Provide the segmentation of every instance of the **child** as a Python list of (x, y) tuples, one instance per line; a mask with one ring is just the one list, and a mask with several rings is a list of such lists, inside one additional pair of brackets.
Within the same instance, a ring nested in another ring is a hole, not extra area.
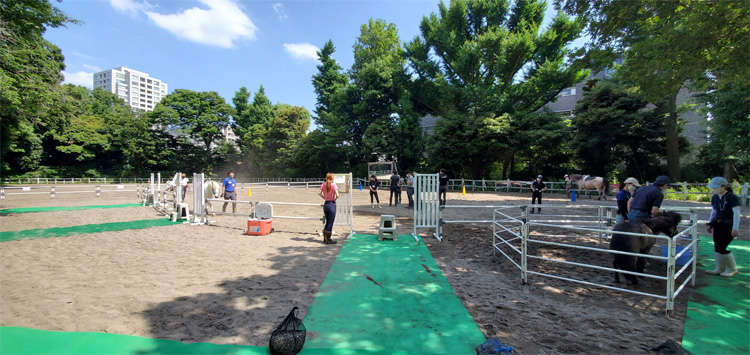
[(377, 192), (379, 185), (379, 183), (375, 175), (371, 175), (369, 184), (369, 188), (372, 208), (376, 207), (375, 206), (373, 202), (373, 196), (375, 201), (377, 201), (378, 207), (382, 209), (382, 208), (379, 202), (378, 192)]

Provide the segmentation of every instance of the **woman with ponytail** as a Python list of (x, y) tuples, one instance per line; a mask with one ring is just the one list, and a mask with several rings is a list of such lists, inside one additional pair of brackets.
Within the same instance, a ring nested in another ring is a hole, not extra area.
[(333, 182), (334, 178), (333, 174), (329, 172), (326, 176), (325, 182), (321, 186), (319, 193), (319, 196), (325, 200), (323, 208), (325, 219), (325, 225), (323, 229), (324, 243), (327, 244), (335, 244), (338, 242), (331, 240), (333, 226), (336, 213), (336, 200), (340, 197), (337, 185)]

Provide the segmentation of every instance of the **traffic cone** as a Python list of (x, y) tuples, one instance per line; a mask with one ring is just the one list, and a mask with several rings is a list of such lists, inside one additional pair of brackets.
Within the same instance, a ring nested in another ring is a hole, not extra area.
[(252, 196), (251, 195), (251, 190), (248, 186), (248, 197)]
[(575, 190), (571, 190), (572, 194), (571, 196), (571, 200), (572, 202), (576, 202), (576, 195)]
[(462, 195), (464, 195), (465, 197), (466, 193), (466, 189), (465, 185), (463, 185), (462, 190)]
[(359, 182), (359, 190), (362, 191), (363, 189), (362, 184), (363, 183)]

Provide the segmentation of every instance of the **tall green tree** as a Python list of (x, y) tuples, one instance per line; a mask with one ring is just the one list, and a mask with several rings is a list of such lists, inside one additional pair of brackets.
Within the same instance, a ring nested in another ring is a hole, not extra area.
[(63, 79), (61, 72), (65, 67), (60, 49), (44, 39), (43, 35), (47, 28), (64, 27), (67, 23), (78, 23), (46, 0), (0, 0), (0, 173), (11, 172), (13, 162), (9, 162), (6, 156), (11, 148), (13, 154), (22, 156), (26, 163), (22, 164), (28, 168), (38, 166), (40, 138), (32, 132), (37, 126), (56, 124), (56, 122), (48, 122), (47, 110), (52, 107), (58, 86)]
[(667, 117), (665, 121), (665, 129), (667, 164), (671, 178), (679, 181), (681, 177), (677, 105), (677, 94), (683, 86), (688, 85), (693, 88), (699, 88), (708, 81), (715, 81), (720, 85), (734, 81), (746, 81), (750, 76), (750, 8), (745, 0), (707, 1), (691, 0), (675, 1), (640, 0), (636, 1), (591, 0), (556, 0), (556, 6), (575, 16), (586, 26), (590, 40), (584, 51), (579, 52), (582, 64), (595, 68), (608, 67), (616, 58), (624, 58), (623, 64), (618, 70), (625, 79), (639, 86), (646, 99), (653, 103), (667, 101)]
[(295, 164), (294, 156), (296, 148), (299, 143), (305, 136), (310, 124), (310, 114), (305, 108), (286, 104), (279, 104), (274, 106), (274, 118), (272, 126), (269, 128), (263, 149), (263, 155), (268, 165), (264, 172), (268, 176), (289, 176), (294, 172)]
[(701, 147), (700, 157), (708, 168), (705, 173), (709, 176), (722, 175), (730, 181), (738, 177), (743, 178), (746, 182), (750, 175), (750, 84), (746, 83), (730, 83), (718, 89), (712, 89), (698, 96), (698, 101), (705, 103), (705, 111), (710, 119), (705, 122), (709, 136), (709, 142)]
[[(490, 145), (499, 140), (481, 140), (479, 131), (482, 127), (494, 125), (493, 120), (508, 113), (511, 119), (523, 117), (540, 109), (562, 90), (585, 78), (589, 72), (571, 67), (566, 61), (567, 52), (566, 45), (579, 36), (581, 25), (559, 12), (546, 29), (541, 30), (546, 4), (541, 1), (525, 1), (485, 0), (470, 1), (456, 0), (448, 6), (441, 2), (437, 12), (423, 18), (420, 25), (421, 37), (417, 37), (405, 46), (416, 84), (426, 90), (413, 92), (417, 103), (431, 109), (444, 120), (458, 120), (439, 124), (427, 154), (438, 161), (446, 148), (461, 152), (461, 156), (442, 159), (440, 165), (453, 166), (475, 178), (481, 178), (487, 166), (498, 159), (512, 162), (514, 155)], [(466, 139), (457, 141), (449, 135), (457, 133), (457, 129), (468, 130), (460, 133)]]
[(636, 177), (643, 182), (651, 178), (648, 174), (654, 171), (649, 166), (658, 166), (658, 159), (665, 155), (663, 130), (665, 117), (663, 113), (664, 107), (651, 107), (638, 90), (614, 80), (597, 81), (592, 79), (583, 90), (583, 98), (576, 104), (575, 115), (571, 122), (574, 132), (572, 146), (579, 164), (588, 174), (611, 177), (613, 172), (619, 167), (623, 166), (615, 177), (622, 180), (630, 176)]
[(230, 125), (230, 119), (235, 113), (234, 108), (230, 105), (216, 92), (196, 92), (184, 89), (178, 89), (161, 99), (150, 115), (159, 129), (165, 130), (178, 139), (173, 140), (183, 164), (190, 164), (192, 168), (197, 170), (205, 167), (220, 166), (224, 164), (218, 154), (218, 149), (224, 138), (223, 129)]
[[(360, 35), (354, 43), (354, 61), (350, 74), (352, 81), (352, 89), (357, 99), (354, 103), (351, 118), (357, 122), (350, 121), (351, 125), (361, 130), (361, 156), (364, 161), (396, 160), (403, 170), (421, 158), (420, 149), (407, 149), (410, 144), (421, 148), (421, 130), (415, 130), (419, 125), (419, 117), (414, 111), (409, 99), (406, 84), (408, 80), (405, 68), (405, 53), (401, 45), (396, 25), (384, 21), (371, 19), (367, 24), (361, 26)], [(360, 138), (355, 136), (352, 138), (356, 146)]]

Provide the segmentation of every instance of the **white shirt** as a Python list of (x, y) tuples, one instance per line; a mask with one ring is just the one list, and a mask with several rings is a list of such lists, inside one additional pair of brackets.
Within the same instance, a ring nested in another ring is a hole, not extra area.
[(189, 181), (190, 180), (186, 177), (181, 180), (181, 186), (188, 186)]

